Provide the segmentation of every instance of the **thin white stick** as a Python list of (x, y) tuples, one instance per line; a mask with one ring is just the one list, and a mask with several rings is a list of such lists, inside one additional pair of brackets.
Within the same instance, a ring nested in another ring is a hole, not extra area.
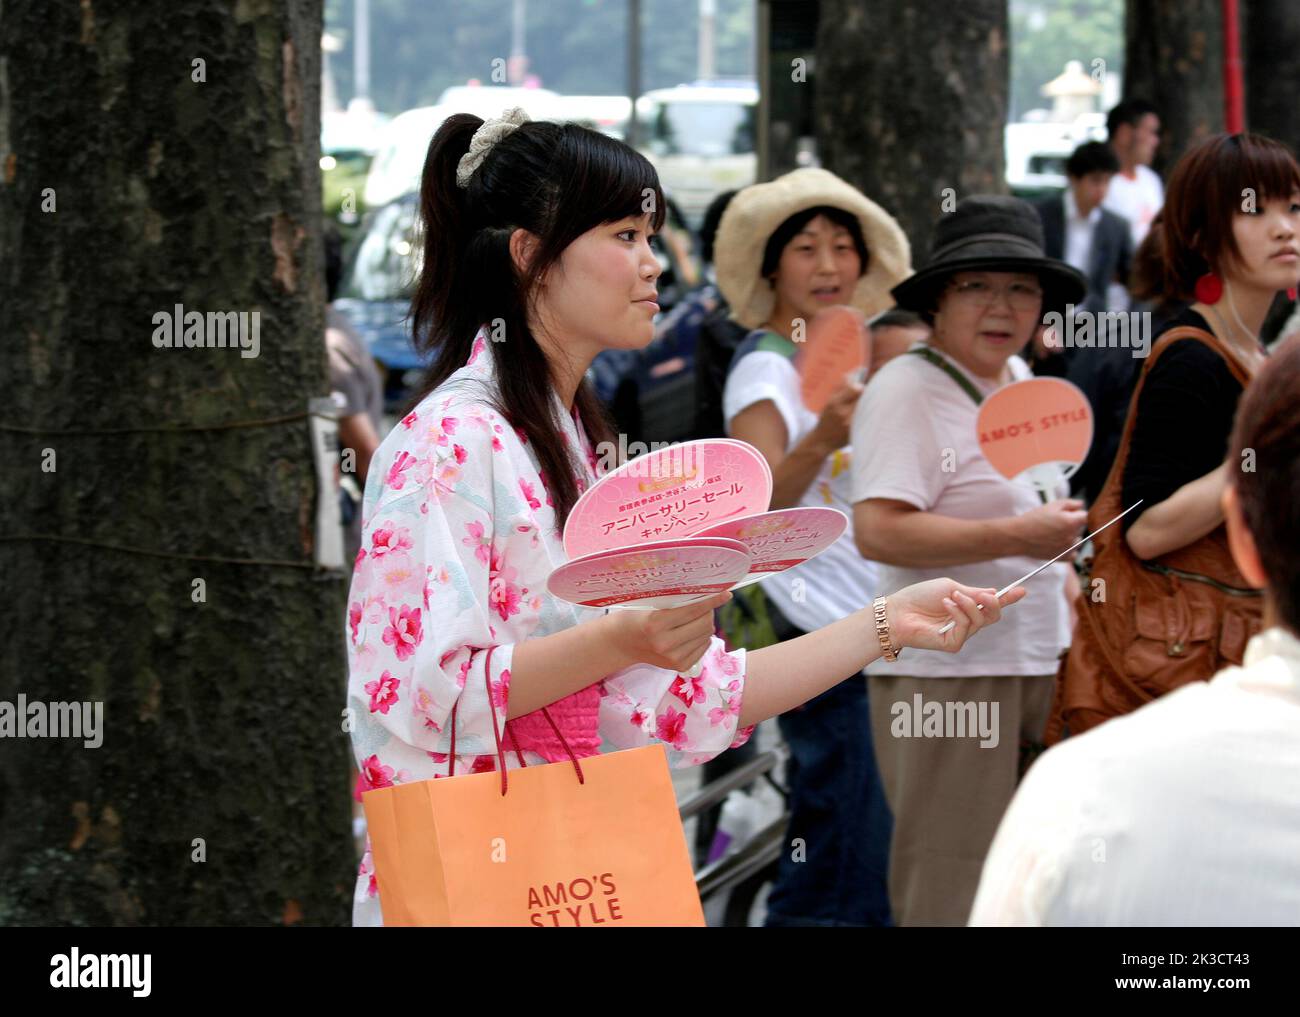
[[(999, 598), (1011, 590), (1037, 575), (1067, 555), (1104, 530), (1141, 504), (1143, 500), (1139, 500), (1112, 519), (1065, 550), (1058, 555), (1019, 579), (1009, 584), (996, 592), (995, 599)], [(955, 621), (949, 621), (939, 629), (939, 634), (944, 634), (955, 627)], [(977, 608), (982, 611), (984, 606), (977, 603)]]

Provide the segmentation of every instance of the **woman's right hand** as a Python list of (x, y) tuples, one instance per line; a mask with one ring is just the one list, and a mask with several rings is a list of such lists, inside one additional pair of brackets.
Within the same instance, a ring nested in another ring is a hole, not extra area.
[(724, 591), (709, 598), (677, 607), (648, 610), (614, 609), (605, 617), (612, 638), (622, 655), (631, 663), (644, 663), (679, 672), (689, 671), (703, 656), (710, 645), (714, 632), (713, 612), (732, 598), (731, 591)]
[(829, 398), (818, 419), (814, 432), (823, 447), (833, 451), (849, 443), (851, 422), (856, 405), (864, 389), (862, 384), (854, 382), (844, 382)]
[(1082, 502), (1076, 499), (1058, 499), (1024, 513), (1015, 519), (1016, 532), (1021, 554), (1042, 559), (1054, 558), (1078, 540), (1087, 517)]

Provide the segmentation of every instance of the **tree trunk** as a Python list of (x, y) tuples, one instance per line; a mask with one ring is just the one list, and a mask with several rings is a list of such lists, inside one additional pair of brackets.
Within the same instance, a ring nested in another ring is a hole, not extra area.
[(1300, 9), (1294, 0), (1249, 0), (1243, 5), (1242, 20), (1243, 52), (1248, 129), (1283, 142), (1295, 151), (1300, 145), (1300, 111), (1294, 98), (1300, 91)]
[[(123, 6), (9, 0), (0, 7), (0, 336), (0, 370), (7, 396), (0, 418), (0, 469), (8, 493), (0, 502), (0, 565), (8, 594), (0, 622), (0, 701), (102, 703), (101, 745), (66, 737), (0, 743), (0, 924), (256, 924), (345, 922), (355, 868), (349, 829), (347, 734), (343, 730), (343, 576), (313, 567), (315, 482), (307, 420), (231, 428), (221, 425), (304, 413), (309, 397), (325, 394), (319, 160), (320, 0), (142, 0)], [(160, 348), (162, 313), (250, 312), (244, 348)], [(253, 352), (253, 312), (260, 314), (259, 355)]]
[(923, 265), (933, 223), (953, 202), (973, 193), (1005, 193), (1003, 139), (1009, 90), (1008, 18), (1006, 0), (923, 0), (822, 0), (817, 43), (817, 92), (814, 106), (818, 149), (823, 165), (855, 186), (897, 218), (912, 244), (914, 263)]
[(1195, 142), (1224, 129), (1222, 0), (1128, 0), (1126, 11), (1126, 35), (1123, 98), (1144, 98), (1158, 108), (1163, 136), (1152, 168), (1166, 177), (1179, 157)]

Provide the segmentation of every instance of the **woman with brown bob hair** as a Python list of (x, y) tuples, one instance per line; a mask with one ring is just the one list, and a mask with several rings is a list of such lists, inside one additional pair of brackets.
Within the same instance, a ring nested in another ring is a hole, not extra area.
[(1079, 601), (1079, 616), (1049, 739), (1077, 732), (1135, 708), (1189, 681), (1206, 679), (1226, 665), (1241, 662), (1246, 642), (1260, 627), (1261, 597), (1239, 572), (1229, 552), (1220, 497), (1235, 472), (1255, 470), (1252, 449), (1229, 457), (1228, 441), (1240, 395), (1268, 354), (1257, 335), (1276, 294), (1300, 284), (1300, 168), (1284, 145), (1256, 134), (1212, 136), (1191, 149), (1173, 170), (1162, 218), (1164, 298), (1194, 301), (1158, 332), (1137, 385), (1115, 463), (1087, 521), (1092, 530), (1140, 499), (1143, 505), (1096, 539), (1089, 595)]

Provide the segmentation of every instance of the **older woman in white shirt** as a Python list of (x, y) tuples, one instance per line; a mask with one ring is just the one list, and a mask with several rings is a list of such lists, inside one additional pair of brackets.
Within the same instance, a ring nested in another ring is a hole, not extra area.
[[(893, 289), (899, 305), (933, 321), (933, 336), (881, 370), (861, 397), (852, 422), (854, 526), (859, 552), (882, 566), (882, 588), (948, 573), (1000, 587), (1073, 544), (1085, 517), (1081, 504), (1062, 496), (1042, 505), (1034, 489), (1001, 477), (979, 450), (976, 421), (980, 401), (1003, 386), (1030, 376), (1018, 353), (1030, 340), (1044, 314), (1081, 298), (1086, 284), (1077, 269), (1043, 255), (1041, 224), (1031, 205), (1014, 198), (973, 195), (939, 221), (928, 267)], [(988, 844), (1018, 781), (1020, 741), (1039, 741), (1048, 716), (1058, 656), (1070, 641), (1069, 606), (1064, 592), (1071, 566), (1062, 562), (1037, 580), (1042, 592), (994, 638), (975, 639), (958, 661), (910, 651), (895, 663), (883, 659), (867, 668), (873, 738), (894, 822), (890, 867), (890, 895), (897, 923), (908, 925), (962, 925), (966, 920)]]

